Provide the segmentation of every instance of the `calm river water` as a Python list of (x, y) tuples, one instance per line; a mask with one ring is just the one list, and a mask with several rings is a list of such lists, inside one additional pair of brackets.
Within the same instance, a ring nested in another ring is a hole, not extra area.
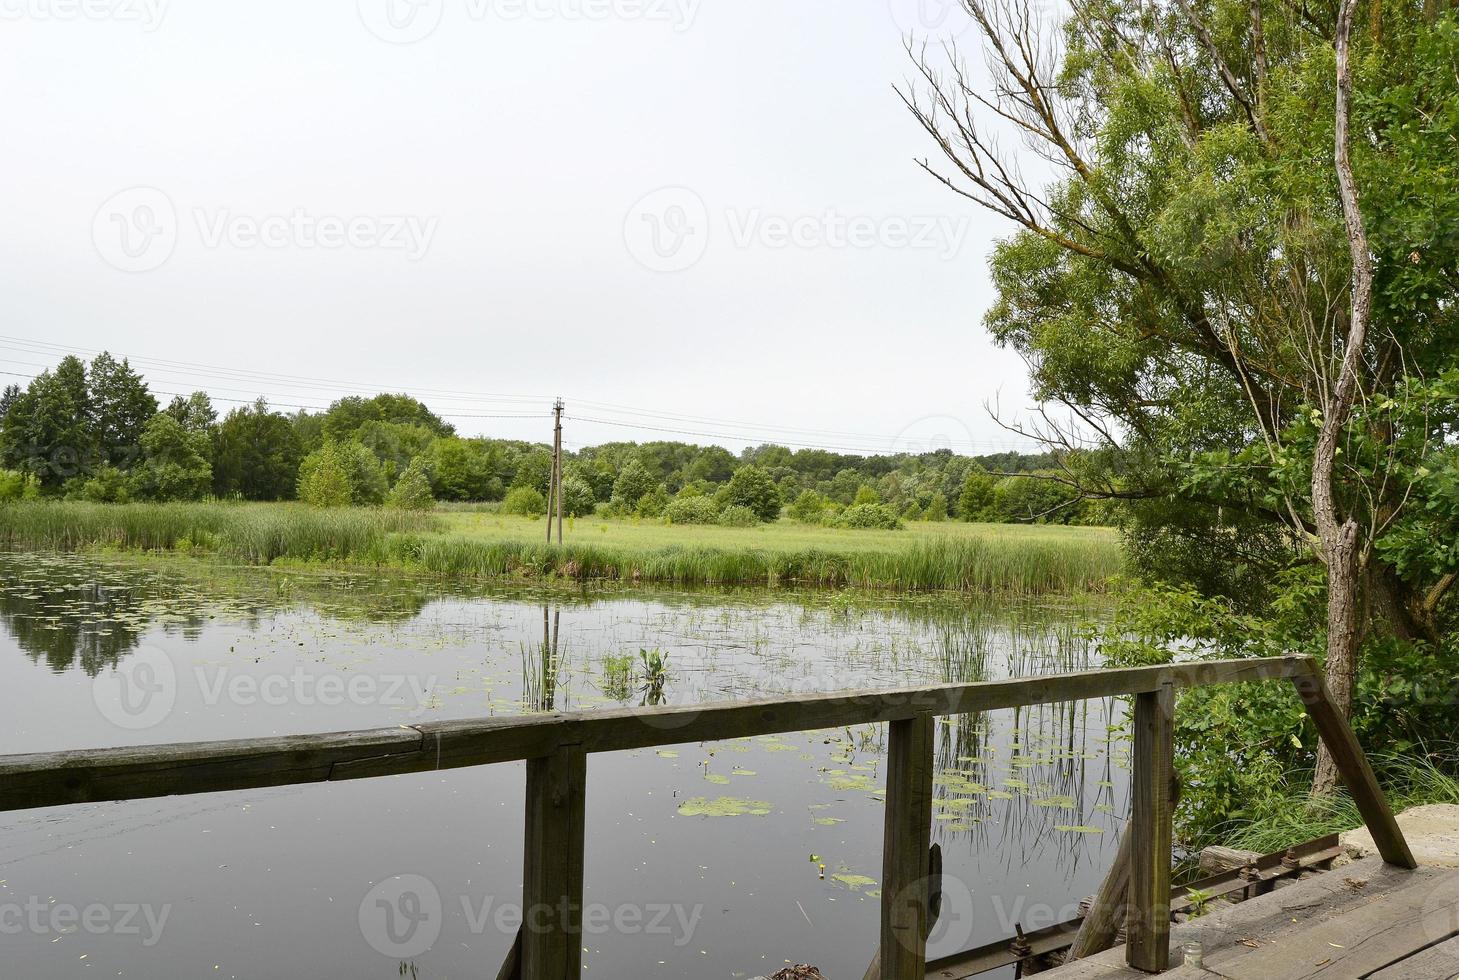
[[(0, 555), (0, 753), (346, 730), (540, 710), (585, 710), (651, 701), (673, 704), (854, 688), (995, 678), (1088, 668), (1091, 655), (1075, 624), (1100, 612), (1052, 600), (1012, 603), (957, 596), (886, 597), (756, 590), (551, 590), (507, 585), (460, 591), (420, 581), (62, 556)], [(520, 894), (523, 767), (517, 764), (355, 782), (0, 814), (0, 976), (20, 978), (491, 978), (511, 944)], [(602, 978), (751, 977), (794, 963), (816, 963), (831, 980), (859, 979), (877, 944), (885, 727), (869, 727), (590, 756), (587, 814), (585, 976)], [(1107, 867), (1127, 810), (1127, 743), (1112, 730), (1120, 705), (1101, 701), (939, 720), (935, 838), (944, 850), (946, 898), (933, 956), (1066, 918)], [(641, 650), (668, 655), (661, 686), (644, 684)]]

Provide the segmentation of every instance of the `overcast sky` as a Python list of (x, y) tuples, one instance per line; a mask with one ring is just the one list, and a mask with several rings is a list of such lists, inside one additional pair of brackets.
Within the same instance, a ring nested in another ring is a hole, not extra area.
[(980, 321), (991, 300), (985, 256), (1008, 227), (940, 187), (913, 164), (933, 148), (891, 90), (907, 74), (903, 30), (943, 35), (966, 25), (925, 0), (254, 0), (0, 0), (0, 80), (6, 93), (0, 175), (6, 233), (0, 237), (1, 370), (29, 376), (59, 353), (20, 340), (131, 355), (160, 393), (205, 388), (221, 400), (264, 394), (281, 407), (324, 405), (351, 384), (416, 393), (467, 433), (546, 439), (543, 420), (486, 416), (546, 413), (555, 394), (566, 398), (570, 447), (616, 439), (679, 438), (734, 447), (763, 440), (879, 451), (944, 443), (966, 452), (1020, 444), (989, 418), (983, 403), (998, 397), (1006, 411), (1028, 407), (1026, 372), (1016, 355), (993, 347)]

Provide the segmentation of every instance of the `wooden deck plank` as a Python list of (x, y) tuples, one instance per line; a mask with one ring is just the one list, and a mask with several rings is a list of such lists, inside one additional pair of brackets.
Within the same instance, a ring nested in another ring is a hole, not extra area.
[(1414, 980), (1418, 978), (1441, 978), (1447, 980), (1459, 974), (1459, 938), (1452, 938), (1422, 950), (1371, 975), (1367, 980)]

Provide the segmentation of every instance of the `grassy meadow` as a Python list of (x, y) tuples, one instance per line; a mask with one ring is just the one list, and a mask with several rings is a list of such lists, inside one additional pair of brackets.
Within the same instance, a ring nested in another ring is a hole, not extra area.
[(787, 521), (746, 528), (580, 518), (565, 522), (563, 546), (547, 545), (545, 521), (484, 511), (447, 510), (426, 514), (363, 508), (315, 509), (299, 504), (190, 503), (160, 504), (105, 504), (74, 502), (24, 502), (0, 506), (0, 548), (61, 551), (108, 549), (212, 555), (250, 563), (315, 562), (385, 567), (456, 577), (556, 577), (669, 583), (846, 586), (911, 590), (937, 589), (1032, 595), (1100, 591), (1122, 565), (1117, 534), (1106, 528), (914, 522), (901, 531), (851, 530), (809, 526)]

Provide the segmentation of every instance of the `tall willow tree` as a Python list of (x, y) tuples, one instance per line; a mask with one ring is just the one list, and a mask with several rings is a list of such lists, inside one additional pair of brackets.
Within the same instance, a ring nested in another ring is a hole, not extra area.
[[(1440, 644), (1459, 560), (1459, 470), (1452, 447), (1459, 380), (1459, 166), (1459, 30), (1449, 0), (1153, 0), (1077, 0), (1056, 24), (1021, 0), (963, 0), (982, 35), (991, 82), (983, 88), (956, 49), (909, 48), (918, 76), (900, 92), (943, 156), (921, 164), (948, 187), (1012, 223), (991, 262), (998, 298), (986, 320), (996, 339), (1026, 357), (1038, 398), (1069, 412), (1048, 414), (1037, 434), (1065, 452), (1062, 479), (1086, 494), (1128, 502), (1131, 544), (1145, 560), (1239, 595), (1266, 570), (1304, 555), (1327, 570), (1327, 675), (1334, 697), (1349, 711), (1364, 641), (1378, 631), (1426, 644)], [(1032, 181), (1000, 143), (1011, 138), (1050, 180)], [(1316, 791), (1330, 790), (1336, 773), (1319, 756)]]

